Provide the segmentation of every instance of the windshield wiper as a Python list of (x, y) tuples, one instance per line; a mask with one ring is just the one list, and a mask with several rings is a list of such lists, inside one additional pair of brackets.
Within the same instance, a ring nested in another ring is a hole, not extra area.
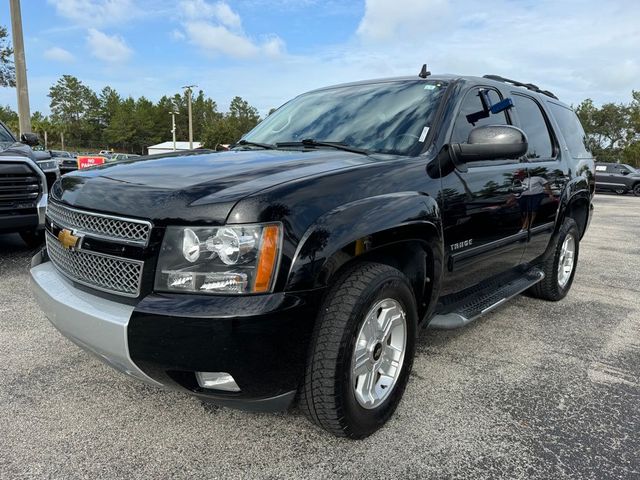
[(371, 152), (367, 151), (367, 150), (354, 147), (348, 145), (343, 142), (339, 142), (317, 141), (313, 139), (303, 139), (302, 141), (296, 142), (279, 142), (275, 145), (278, 147), (290, 147), (294, 146), (317, 147), (329, 147), (341, 150), (365, 155), (369, 155)]
[(275, 149), (276, 145), (265, 143), (255, 142), (244, 140), (240, 140), (234, 145), (234, 149), (237, 146), (252, 146), (259, 147), (265, 149)]

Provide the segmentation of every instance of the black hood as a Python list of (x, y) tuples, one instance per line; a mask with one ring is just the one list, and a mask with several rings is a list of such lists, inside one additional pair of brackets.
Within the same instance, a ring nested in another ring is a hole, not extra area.
[(133, 217), (151, 219), (160, 224), (198, 222), (218, 224), (223, 223), (234, 204), (244, 197), (257, 191), (300, 178), (371, 162), (369, 157), (342, 151), (324, 150), (304, 151), (252, 150), (154, 158), (129, 160), (78, 171), (64, 176), (53, 188), (53, 198), (76, 207)]

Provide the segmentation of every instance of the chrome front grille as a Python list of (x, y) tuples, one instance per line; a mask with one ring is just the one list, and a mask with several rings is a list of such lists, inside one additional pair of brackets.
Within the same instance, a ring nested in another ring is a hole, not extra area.
[(136, 297), (140, 294), (140, 289), (144, 262), (136, 260), (112, 256), (91, 251), (66, 249), (61, 244), (56, 237), (47, 232), (46, 237), (47, 251), (50, 258), (57, 269), (72, 280), (96, 289), (125, 296)]
[(50, 201), (47, 208), (47, 215), (59, 226), (81, 231), (86, 234), (99, 238), (115, 242), (146, 246), (148, 243), (152, 227), (150, 222), (141, 220), (125, 218), (73, 209)]
[(39, 176), (31, 167), (24, 163), (20, 162), (0, 162), (0, 215), (13, 215), (17, 213), (26, 213), (21, 210), (35, 208), (36, 204), (41, 192), (41, 181)]

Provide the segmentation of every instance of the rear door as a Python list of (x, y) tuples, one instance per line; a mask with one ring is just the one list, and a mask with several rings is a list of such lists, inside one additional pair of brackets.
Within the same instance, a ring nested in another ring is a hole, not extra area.
[(547, 114), (542, 105), (535, 97), (519, 92), (511, 92), (514, 105), (514, 115), (519, 126), (527, 135), (529, 145), (526, 157), (528, 169), (528, 178), (525, 184), (525, 188), (519, 198), (519, 203), (523, 217), (523, 228), (529, 231), (530, 239), (523, 260), (529, 262), (544, 252), (554, 230), (556, 213), (559, 207), (560, 196), (569, 179), (568, 163), (562, 161), (558, 140)]
[[(448, 272), (443, 283), (443, 294), (453, 293), (481, 282), (494, 275), (508, 271), (520, 262), (524, 249), (526, 234), (522, 232), (521, 212), (516, 198), (526, 176), (526, 170), (519, 160), (504, 159), (462, 165), (442, 177), (442, 199), (446, 263)], [(480, 92), (485, 90), (492, 105), (503, 99), (498, 90), (491, 87), (474, 87), (467, 90), (458, 108), (449, 143), (466, 143), (470, 132), (474, 127), (486, 125), (503, 125), (512, 123), (506, 111), (474, 119), (473, 115), (484, 110)]]

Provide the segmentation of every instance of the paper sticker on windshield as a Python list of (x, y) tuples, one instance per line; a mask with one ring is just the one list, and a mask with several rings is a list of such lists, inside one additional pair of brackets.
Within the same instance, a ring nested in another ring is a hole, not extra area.
[(432, 90), (436, 88), (436, 85), (434, 84), (427, 84), (424, 86), (424, 90)]
[(429, 131), (429, 127), (425, 126), (423, 129), (421, 134), (419, 138), (419, 142), (424, 142)]

